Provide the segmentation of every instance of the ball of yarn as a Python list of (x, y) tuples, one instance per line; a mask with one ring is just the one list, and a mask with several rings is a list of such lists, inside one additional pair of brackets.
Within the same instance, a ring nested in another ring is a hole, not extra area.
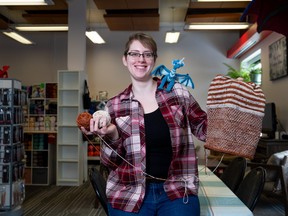
[(94, 117), (89, 113), (87, 112), (82, 112), (84, 113), (80, 113), (77, 118), (77, 124), (79, 128), (82, 127), (83, 127), (87, 130), (90, 130), (90, 119)]
[(99, 118), (99, 127), (100, 129), (103, 125), (103, 122), (107, 121), (106, 122), (106, 126), (108, 126), (111, 122), (111, 118), (108, 112), (103, 110), (99, 110), (95, 112), (94, 111), (93, 116), (94, 120), (95, 118)]

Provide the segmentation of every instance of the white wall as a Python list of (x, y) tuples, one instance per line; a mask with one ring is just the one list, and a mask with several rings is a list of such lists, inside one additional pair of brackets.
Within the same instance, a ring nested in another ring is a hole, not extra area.
[(17, 42), (0, 33), (0, 69), (4, 65), (9, 65), (10, 69), (8, 71), (10, 79), (11, 78), (19, 79), (25, 85), (38, 84), (42, 82), (57, 82), (57, 69), (67, 69), (67, 33), (44, 33), (32, 32), (34, 33), (24, 34), (22, 35), (27, 37), (36, 43), (33, 45), (24, 45)]
[[(276, 106), (276, 109), (278, 121), (284, 128), (288, 132), (288, 114), (287, 116), (288, 108), (288, 103), (286, 94), (288, 89), (287, 82), (288, 84), (288, 76), (272, 81), (270, 81), (269, 68), (270, 70), (269, 61), (269, 47), (270, 45), (284, 36), (280, 34), (276, 33), (272, 33), (272, 34), (268, 36), (265, 40), (261, 42), (254, 47), (241, 58), (241, 60), (245, 58), (256, 50), (261, 49), (261, 60), (263, 71), (262, 80), (262, 84), (261, 86), (266, 98), (266, 102), (274, 102)], [(279, 123), (278, 126), (279, 128)]]

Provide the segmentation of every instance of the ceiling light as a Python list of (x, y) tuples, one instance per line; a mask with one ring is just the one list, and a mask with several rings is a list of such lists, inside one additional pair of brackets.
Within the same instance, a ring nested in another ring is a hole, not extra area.
[(51, 5), (55, 3), (51, 0), (0, 0), (0, 5), (8, 6), (11, 5)]
[(198, 2), (226, 2), (224, 1), (228, 2), (226, 1), (232, 2), (247, 1), (253, 1), (251, 0), (198, 0)]
[(3, 31), (3, 35), (4, 34), (9, 37), (13, 39), (18, 41), (19, 42), (23, 44), (34, 44), (33, 42), (27, 39), (16, 32), (9, 30), (7, 31)]
[(166, 32), (165, 43), (177, 43), (180, 35), (180, 32), (177, 32), (173, 31), (171, 32)]
[[(90, 27), (86, 28), (86, 30), (85, 35), (95, 44), (105, 44), (105, 42), (101, 36), (97, 33), (98, 32), (94, 30)], [(89, 5), (87, 6), (89, 7), (88, 13), (89, 25), (90, 23), (90, 10), (91, 6)]]
[(174, 30), (174, 14), (175, 8), (173, 7), (171, 7), (172, 13), (172, 31), (166, 32), (165, 41), (165, 43), (177, 43), (180, 35), (180, 32)]
[(248, 23), (192, 23), (194, 24), (189, 24), (185, 25), (184, 29), (187, 30), (235, 30), (246, 29), (250, 26), (249, 25)]
[(20, 31), (68, 31), (68, 26), (66, 25), (16, 25), (18, 26), (14, 26), (14, 28)]
[(93, 43), (98, 44), (104, 44), (105, 42), (99, 34), (95, 31), (93, 31), (87, 30), (85, 33), (85, 34)]

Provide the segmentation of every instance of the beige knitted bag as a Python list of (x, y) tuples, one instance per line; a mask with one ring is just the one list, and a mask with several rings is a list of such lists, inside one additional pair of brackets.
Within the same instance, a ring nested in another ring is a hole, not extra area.
[(212, 81), (208, 90), (207, 109), (208, 122), (207, 135), (205, 146), (206, 149), (214, 150), (215, 151), (248, 158), (253, 159), (260, 136), (262, 125), (262, 120), (264, 115), (265, 103), (265, 97), (260, 87), (253, 83), (248, 83), (235, 79), (221, 75), (217, 75)]

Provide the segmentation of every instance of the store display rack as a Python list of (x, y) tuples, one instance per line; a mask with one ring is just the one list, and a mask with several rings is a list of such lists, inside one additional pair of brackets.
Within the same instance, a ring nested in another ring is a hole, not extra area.
[(28, 103), (26, 107), (24, 107), (25, 118), (24, 131), (24, 138), (26, 158), (25, 175), (25, 181), (26, 185), (49, 185), (55, 183), (56, 179), (56, 151), (57, 129), (57, 83), (42, 83), (40, 84), (26, 87), (28, 94)]
[(35, 133), (37, 132), (41, 133), (45, 132), (49, 133), (50, 132), (56, 132), (57, 128), (57, 83), (42, 83), (40, 84), (27, 87), (28, 97), (28, 106), (24, 107), (25, 119), (25, 123), (24, 128), (25, 132), (31, 132)]
[(23, 129), (24, 117), (22, 107), (26, 105), (27, 102), (26, 97), (26, 92), (22, 90), (22, 85), (20, 81), (13, 79), (0, 79), (0, 214), (11, 215), (21, 215), (21, 205), (25, 197), (24, 164), (25, 164), (24, 157), (25, 153), (23, 139)]

